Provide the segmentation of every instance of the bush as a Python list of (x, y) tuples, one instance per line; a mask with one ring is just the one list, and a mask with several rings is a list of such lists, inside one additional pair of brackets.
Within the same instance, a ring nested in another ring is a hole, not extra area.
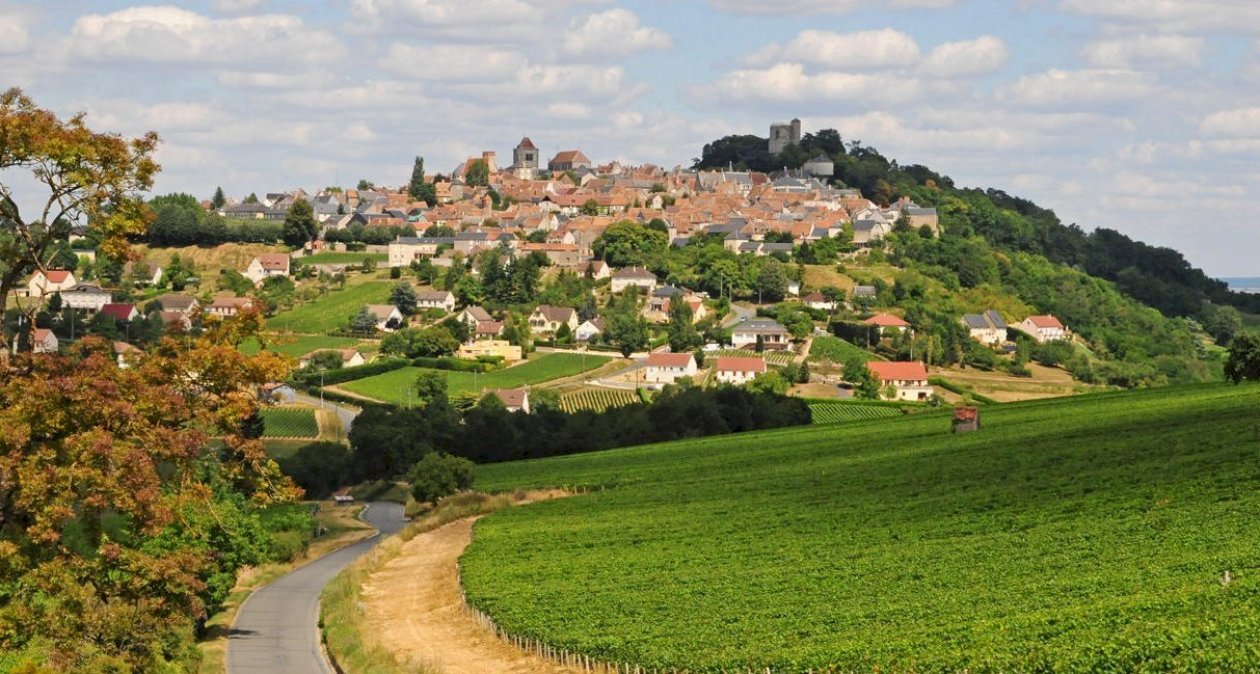
[(418, 357), (411, 360), (413, 366), (424, 368), (464, 372), (488, 372), (495, 368), (493, 363), (484, 362), (479, 359), (474, 361), (452, 357)]
[(318, 442), (303, 446), (290, 456), (282, 458), (277, 462), (282, 471), (304, 490), (308, 499), (324, 499), (341, 485), (341, 479), (350, 473), (352, 466), (352, 455), (349, 448), (339, 443), (331, 442)]
[(470, 488), (473, 482), (474, 466), (473, 462), (467, 459), (453, 456), (440, 452), (429, 452), (410, 471), (412, 496), (416, 501), (436, 504), (439, 499)]

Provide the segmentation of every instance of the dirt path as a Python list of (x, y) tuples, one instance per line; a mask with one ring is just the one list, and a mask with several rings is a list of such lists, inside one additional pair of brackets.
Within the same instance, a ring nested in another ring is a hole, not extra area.
[(401, 554), (372, 575), (363, 587), (364, 633), (375, 636), (376, 643), (403, 660), (426, 666), (446, 674), (576, 674), (579, 670), (565, 668), (508, 645), (479, 625), (463, 609), (457, 574), (457, 560), (471, 541), (474, 518), (466, 518), (417, 536), (402, 546)]

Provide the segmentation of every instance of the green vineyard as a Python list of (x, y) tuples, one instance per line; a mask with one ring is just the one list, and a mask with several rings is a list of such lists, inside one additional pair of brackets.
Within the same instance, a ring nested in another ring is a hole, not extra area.
[(264, 408), (260, 412), (264, 422), (264, 437), (290, 437), (313, 438), (319, 436), (319, 429), (314, 409), (306, 408)]
[(1260, 672), (1260, 460), (1260, 386), (1208, 385), (1092, 395), (989, 407), (979, 432), (953, 434), (948, 409), (881, 420), (710, 437), (522, 462), (478, 466), (477, 489), (495, 491), (564, 485), (590, 493), (501, 511), (478, 522), (473, 542), (460, 561), (468, 601), (509, 633), (604, 662), (630, 663), (629, 672), (911, 673)]
[(634, 391), (619, 389), (589, 388), (564, 394), (560, 401), (561, 409), (567, 413), (571, 413), (584, 410), (596, 412), (601, 412), (607, 409), (628, 405), (640, 402), (638, 394)]
[(756, 357), (760, 356), (765, 358), (766, 362), (770, 365), (775, 366), (784, 366), (790, 364), (794, 359), (796, 355), (793, 351), (774, 351), (768, 350), (758, 354), (755, 350), (745, 349), (724, 349), (717, 352), (716, 356)]
[(812, 416), (812, 424), (829, 424), (872, 419), (901, 416), (902, 412), (898, 407), (891, 405), (876, 404), (856, 402), (839, 402), (815, 401), (809, 403)]

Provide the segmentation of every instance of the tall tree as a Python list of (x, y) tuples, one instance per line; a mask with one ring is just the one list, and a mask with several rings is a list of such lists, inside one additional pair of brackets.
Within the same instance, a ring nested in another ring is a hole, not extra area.
[(409, 316), (416, 313), (418, 301), (417, 295), (411, 283), (404, 281), (397, 284), (391, 292), (390, 299), (390, 303), (397, 307), (404, 315)]
[(466, 167), (464, 179), (465, 183), (471, 186), (487, 186), (489, 183), (489, 168), (487, 162), (483, 159), (475, 159)]
[(309, 201), (299, 198), (291, 205), (286, 213), (282, 233), (283, 240), (288, 245), (295, 248), (300, 247), (313, 240), (318, 236), (319, 225), (314, 216), (313, 207)]
[(647, 347), (649, 342), (648, 325), (646, 319), (639, 313), (637, 292), (626, 291), (614, 297), (605, 313), (606, 327), (604, 333), (605, 340), (619, 349), (623, 356), (628, 357), (633, 353)]
[(1253, 333), (1244, 333), (1235, 337), (1229, 348), (1229, 355), (1225, 368), (1226, 376), (1235, 383), (1239, 383), (1244, 380), (1253, 380), (1260, 381), (1260, 336)]
[(419, 201), (423, 201), (430, 206), (435, 205), (436, 199), (436, 189), (433, 183), (426, 181), (424, 169), (424, 161), (422, 157), (416, 156), (414, 161), (413, 168), (409, 184), (409, 194), (413, 200)]
[(670, 347), (673, 352), (680, 353), (694, 349), (703, 343), (703, 339), (693, 323), (693, 313), (690, 307), (679, 294), (670, 299), (669, 320), (667, 331)]
[(218, 209), (223, 208), (226, 204), (226, 198), (221, 186), (215, 188), (216, 189), (212, 198), (211, 203), (213, 208)]

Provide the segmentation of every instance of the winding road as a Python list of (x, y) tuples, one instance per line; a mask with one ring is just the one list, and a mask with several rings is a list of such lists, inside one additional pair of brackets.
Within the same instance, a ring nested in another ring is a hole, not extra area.
[(334, 674), (322, 651), (318, 626), (320, 596), (325, 585), (350, 563), (376, 545), (382, 538), (399, 530), (404, 523), (402, 506), (395, 503), (372, 502), (364, 512), (364, 519), (379, 530), (380, 534), (327, 555), (282, 577), (252, 594), (241, 607), (231, 629), (227, 651), (227, 674)]

